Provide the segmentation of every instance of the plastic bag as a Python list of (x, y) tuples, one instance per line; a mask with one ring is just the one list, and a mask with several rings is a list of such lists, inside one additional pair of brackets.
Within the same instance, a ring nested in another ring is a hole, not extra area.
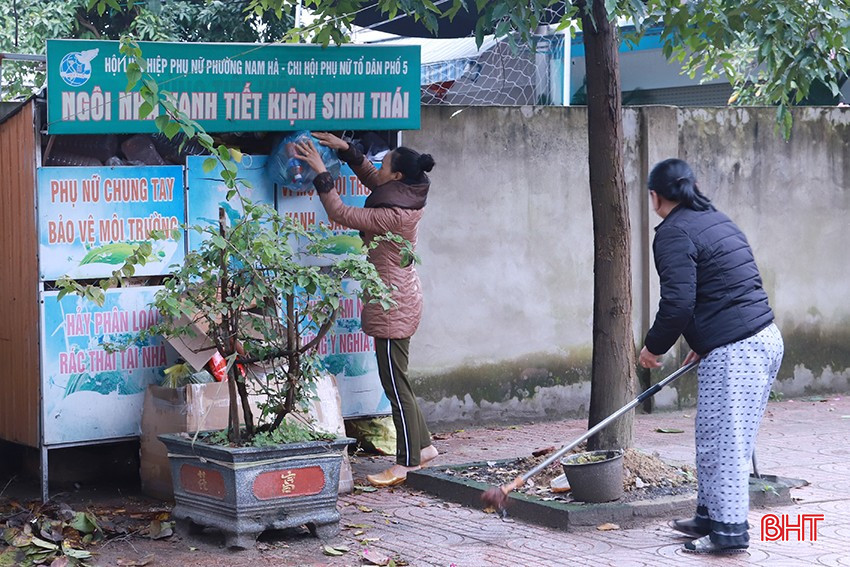
[(307, 131), (299, 131), (287, 135), (278, 142), (270, 154), (266, 166), (267, 174), (271, 180), (277, 184), (292, 190), (301, 191), (312, 189), (312, 183), (316, 176), (315, 172), (302, 161), (295, 157), (295, 143), (306, 140), (310, 140), (319, 152), (326, 167), (334, 180), (338, 177), (340, 169), (340, 162), (334, 151), (322, 145)]
[(391, 416), (384, 416), (351, 420), (345, 420), (346, 435), (357, 440), (360, 449), (368, 453), (375, 453), (383, 455), (395, 455), (397, 436), (395, 427)]

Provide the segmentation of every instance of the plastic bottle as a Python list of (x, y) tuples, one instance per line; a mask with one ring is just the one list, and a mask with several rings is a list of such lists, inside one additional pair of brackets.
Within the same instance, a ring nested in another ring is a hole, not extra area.
[(303, 168), (300, 160), (295, 157), (295, 144), (292, 142), (286, 144), (286, 151), (289, 158), (287, 162), (286, 169), (288, 175), (292, 182), (297, 184), (301, 184), (303, 180)]

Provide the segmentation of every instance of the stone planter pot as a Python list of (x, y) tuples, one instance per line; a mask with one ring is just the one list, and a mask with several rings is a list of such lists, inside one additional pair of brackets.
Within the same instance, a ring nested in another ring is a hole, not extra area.
[(603, 450), (575, 454), (564, 458), (560, 461), (572, 491), (572, 496), (576, 501), (585, 502), (608, 502), (621, 498), (624, 492), (623, 451)]
[(175, 507), (172, 514), (180, 531), (189, 534), (199, 527), (211, 527), (223, 531), (226, 547), (246, 548), (254, 545), (259, 534), (268, 529), (282, 529), (306, 525), (314, 536), (324, 539), (338, 534), (340, 514), (336, 508), (343, 451), (354, 439), (342, 438), (330, 442), (316, 441), (259, 448), (253, 447), (232, 448), (191, 441), (191, 437), (184, 434), (163, 434), (158, 437), (167, 447), (174, 488)]

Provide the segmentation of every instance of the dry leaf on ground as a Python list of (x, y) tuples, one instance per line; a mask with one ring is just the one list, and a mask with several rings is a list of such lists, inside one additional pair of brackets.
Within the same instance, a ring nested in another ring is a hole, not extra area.
[(367, 549), (365, 549), (361, 552), (361, 556), (368, 566), (369, 565), (386, 566), (390, 564), (391, 558), (379, 552)]
[(325, 545), (322, 549), (323, 553), (328, 556), (341, 556), (348, 552), (349, 548), (345, 546), (335, 546)]

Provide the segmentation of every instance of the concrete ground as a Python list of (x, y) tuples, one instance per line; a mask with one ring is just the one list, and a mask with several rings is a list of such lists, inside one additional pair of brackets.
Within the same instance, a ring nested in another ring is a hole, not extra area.
[[(544, 528), (438, 500), (431, 496), (402, 487), (343, 495), (339, 502), (343, 528), (340, 535), (325, 543), (299, 532), (264, 534), (256, 549), (236, 552), (221, 548), (221, 538), (212, 533), (185, 540), (176, 535), (156, 541), (137, 534), (115, 539), (95, 548), (97, 565), (216, 566), (312, 565), (355, 566), (393, 561), (398, 565), (456, 567), (587, 565), (646, 566), (698, 564), (794, 566), (800, 565), (850, 566), (850, 396), (827, 397), (771, 402), (756, 445), (760, 473), (804, 479), (811, 485), (791, 490), (795, 505), (750, 512), (751, 546), (747, 553), (718, 557), (691, 555), (680, 551), (685, 540), (666, 526), (667, 518), (651, 520), (635, 528), (606, 531), (584, 528), (566, 532)], [(541, 447), (562, 445), (581, 434), (587, 425), (582, 419), (556, 422), (436, 433), (435, 445), (443, 454), (434, 466), (518, 457)], [(694, 463), (693, 408), (678, 412), (636, 416), (635, 447), (657, 453), (665, 460)], [(793, 534), (788, 541), (762, 541), (760, 523), (765, 514), (787, 515), (792, 522), (804, 514), (822, 514), (815, 542), (808, 529), (802, 542)], [(67, 495), (77, 506), (104, 506), (107, 500), (156, 511), (164, 505), (133, 496), (103, 493), (93, 496), (80, 493)], [(355, 484), (365, 485), (365, 475), (390, 465), (390, 457), (358, 457), (353, 460)], [(683, 429), (683, 434), (660, 433), (657, 429)], [(326, 546), (342, 548), (337, 557)]]

